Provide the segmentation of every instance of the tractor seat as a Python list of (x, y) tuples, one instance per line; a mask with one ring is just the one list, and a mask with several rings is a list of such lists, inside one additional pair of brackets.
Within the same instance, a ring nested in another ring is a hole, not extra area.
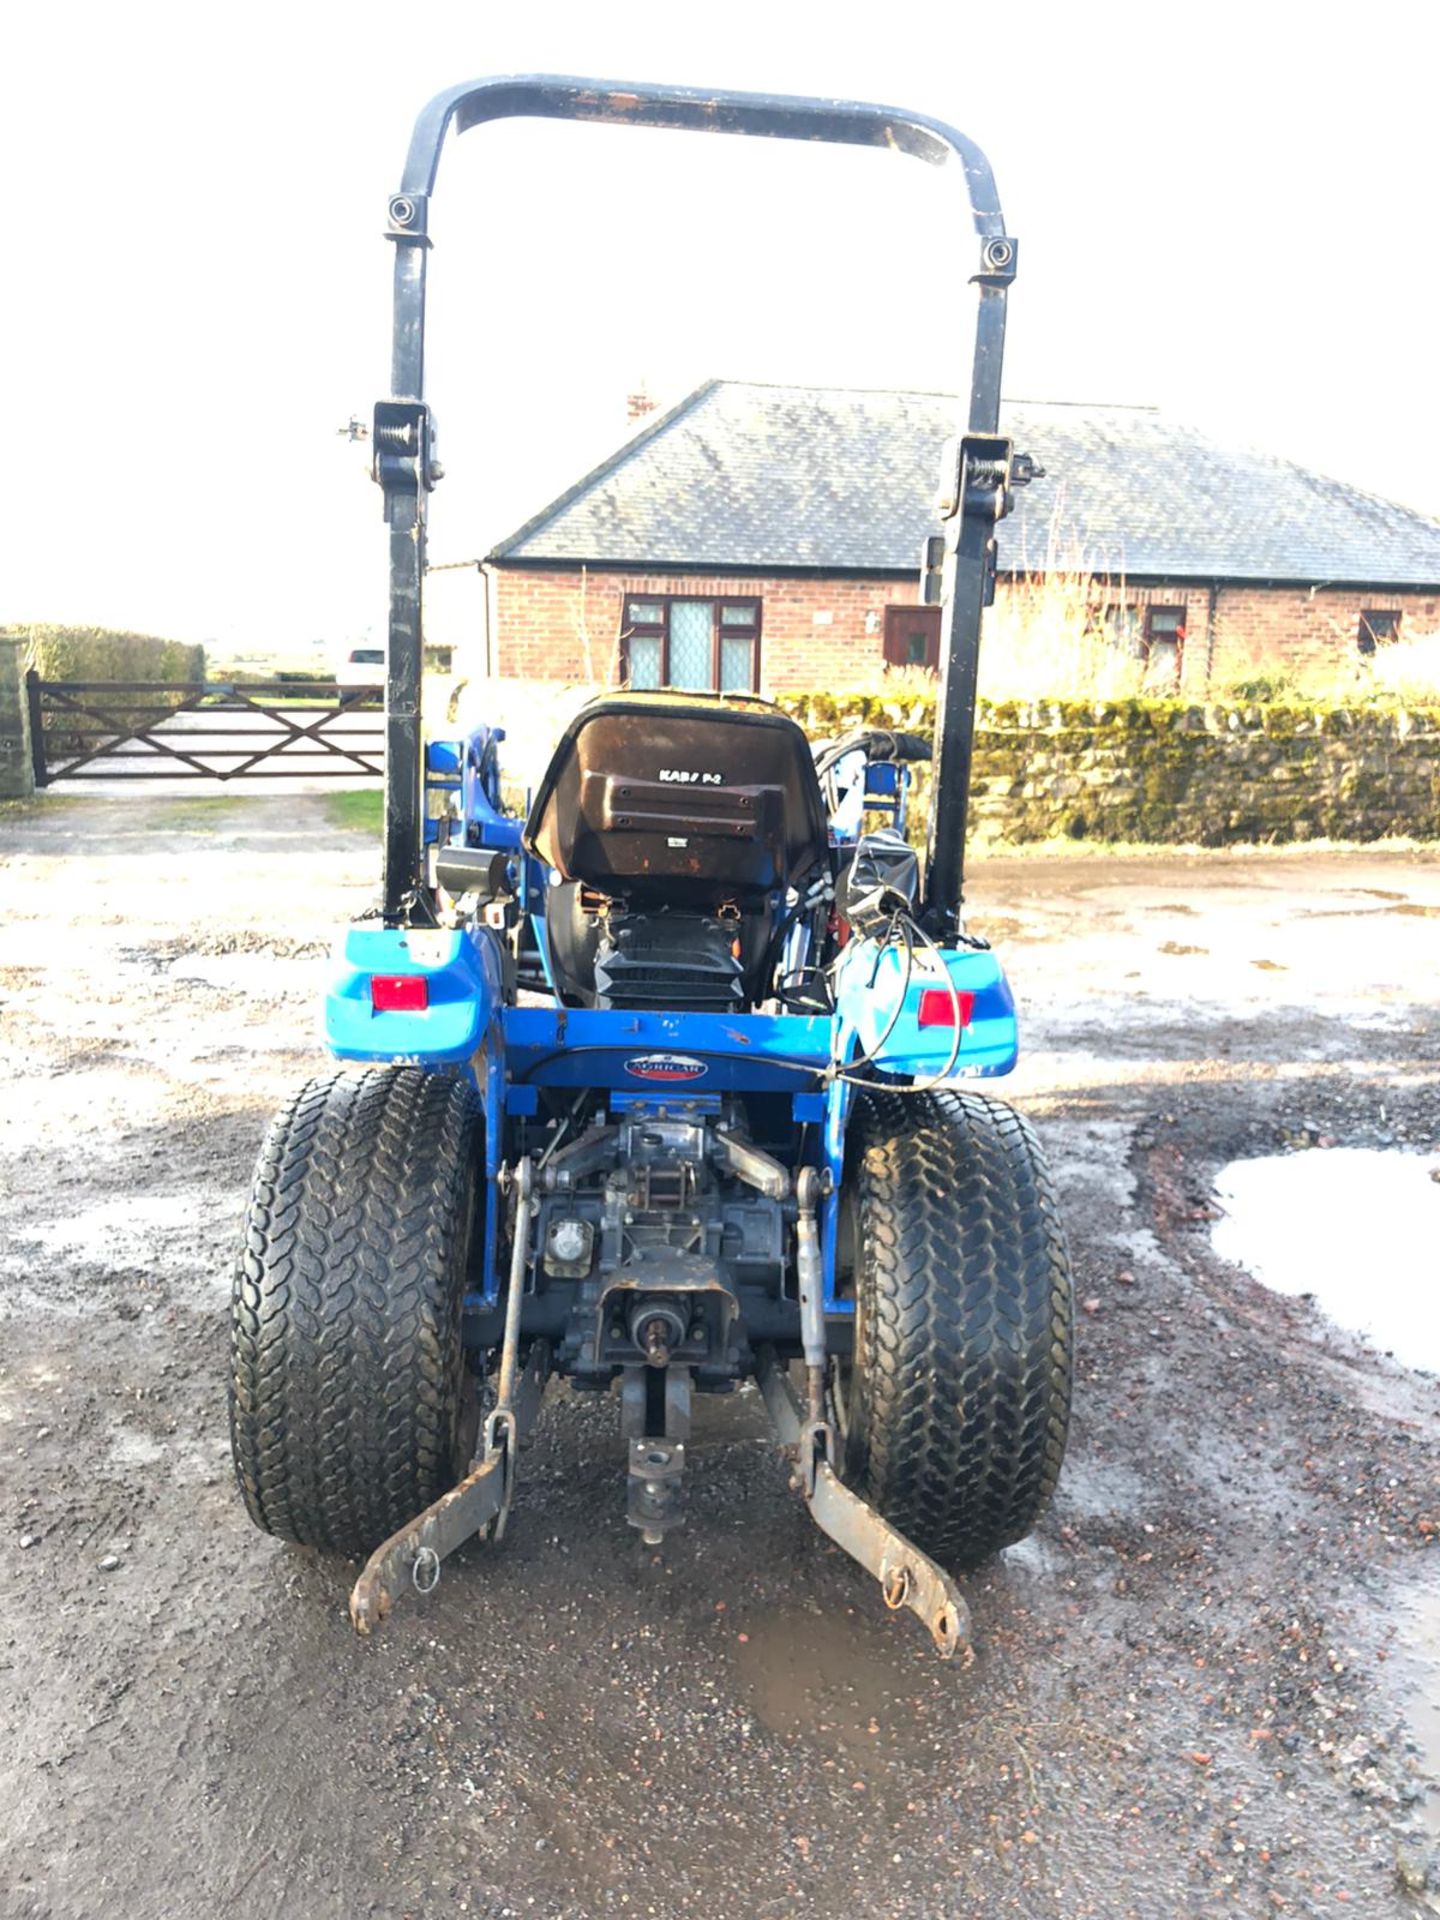
[(585, 705), (564, 731), (537, 792), (523, 836), (526, 847), (565, 880), (647, 904), (714, 909), (723, 901), (744, 902), (800, 883), (828, 858), (827, 818), (807, 736), (794, 720), (756, 697), (645, 692), (601, 697)]

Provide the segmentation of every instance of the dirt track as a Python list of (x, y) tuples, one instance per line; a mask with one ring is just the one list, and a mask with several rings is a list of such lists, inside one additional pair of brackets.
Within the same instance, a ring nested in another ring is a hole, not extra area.
[(267, 798), (216, 808), (146, 798), (56, 801), (0, 818), (0, 1161), (0, 1917), (453, 1915), (953, 1916), (1400, 1915), (1424, 1911), (1438, 1832), (1410, 1735), (1426, 1721), (1395, 1632), (1437, 1640), (1438, 1383), (1328, 1333), (1305, 1302), (1275, 1300), (1209, 1254), (1209, 1175), (1227, 1158), (1316, 1142), (1437, 1146), (1440, 859), (1406, 854), (999, 859), (976, 864), (974, 921), (1004, 946), (1026, 1014), (1027, 1061), (1010, 1089), (1039, 1125), (1066, 1198), (1082, 1311), (1075, 1436), (1057, 1504), (1036, 1538), (969, 1583), (979, 1651), (969, 1672), (945, 1664), (810, 1527), (750, 1399), (702, 1408), (687, 1529), (658, 1557), (624, 1523), (614, 1409), (555, 1399), (523, 1464), (520, 1503), (502, 1549), (471, 1548), (370, 1644), (353, 1638), (343, 1608), (351, 1574), (252, 1531), (230, 1481), (223, 1400), (227, 1266), (259, 1130), (282, 1090), (319, 1063), (314, 1014), (329, 933), (371, 896), (372, 844), (327, 828), (322, 802)]

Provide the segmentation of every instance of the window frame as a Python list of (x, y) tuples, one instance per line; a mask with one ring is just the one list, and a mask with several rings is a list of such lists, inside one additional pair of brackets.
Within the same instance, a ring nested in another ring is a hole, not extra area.
[[(885, 606), (882, 618), (881, 658), (883, 669), (918, 670), (938, 675), (944, 636), (943, 615), (941, 607), (920, 603), (890, 603)], [(899, 645), (901, 626), (918, 621), (925, 630), (923, 637), (924, 656), (920, 661), (892, 658), (891, 648)]]
[[(1182, 677), (1188, 621), (1188, 603), (1164, 603), (1146, 604), (1144, 618), (1141, 656), (1147, 676), (1152, 665), (1154, 644), (1158, 640), (1173, 640), (1175, 644), (1175, 665), (1174, 684), (1178, 687)], [(1154, 624), (1156, 615), (1172, 615), (1176, 617), (1176, 627), (1156, 634)]]
[[(1357, 633), (1357, 650), (1362, 657), (1373, 658), (1381, 647), (1393, 644), (1400, 639), (1404, 609), (1392, 607), (1372, 607), (1360, 609)], [(1374, 624), (1377, 620), (1385, 623), (1383, 631), (1376, 632)]]
[[(710, 685), (705, 689), (680, 689), (676, 690), (719, 692), (723, 638), (749, 641), (751, 649), (751, 673), (748, 686), (725, 691), (754, 693), (759, 691), (763, 618), (763, 597), (756, 593), (724, 595), (703, 592), (653, 593), (626, 591), (622, 598), (619, 663), (622, 685), (631, 685), (632, 676), (631, 639), (638, 634), (644, 638), (658, 633), (661, 643), (659, 687), (670, 688), (671, 607), (675, 602), (706, 603), (712, 607)], [(657, 623), (632, 622), (630, 611), (635, 604), (657, 605), (662, 608), (662, 620)], [(754, 608), (754, 617), (750, 625), (724, 624), (721, 611), (726, 608)]]
[(1099, 637), (1102, 641), (1130, 659), (1144, 660), (1146, 652), (1146, 609), (1140, 602), (1108, 600), (1094, 603), (1087, 610), (1087, 634)]

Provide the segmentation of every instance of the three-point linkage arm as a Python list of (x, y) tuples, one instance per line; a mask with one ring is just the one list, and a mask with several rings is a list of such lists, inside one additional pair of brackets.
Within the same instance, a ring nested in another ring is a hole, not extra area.
[(387, 769), (384, 911), (388, 925), (412, 919), (422, 890), (420, 676), (426, 494), (440, 476), (423, 386), (428, 204), (446, 134), (510, 116), (566, 119), (881, 147), (959, 171), (981, 246), (974, 279), (979, 295), (974, 354), (952, 470), (944, 482), (946, 533), (941, 599), (946, 610), (936, 740), (926, 907), (935, 930), (943, 935), (958, 925), (980, 621), (993, 569), (993, 525), (1009, 504), (1010, 450), (997, 436), (1007, 290), (1015, 272), (1016, 245), (1006, 234), (990, 165), (975, 143), (939, 120), (890, 107), (834, 100), (707, 91), (549, 76), (508, 76), (458, 86), (435, 97), (417, 119), (400, 189), (389, 201), (387, 237), (396, 244), (391, 398), (376, 405), (373, 472), (383, 488), (390, 535), (390, 616), (387, 679)]

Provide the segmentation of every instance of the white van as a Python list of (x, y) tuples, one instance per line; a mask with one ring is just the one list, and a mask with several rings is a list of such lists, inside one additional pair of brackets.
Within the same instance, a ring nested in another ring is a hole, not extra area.
[(341, 686), (383, 686), (386, 678), (385, 648), (371, 645), (352, 648), (344, 654), (336, 671), (336, 683)]

